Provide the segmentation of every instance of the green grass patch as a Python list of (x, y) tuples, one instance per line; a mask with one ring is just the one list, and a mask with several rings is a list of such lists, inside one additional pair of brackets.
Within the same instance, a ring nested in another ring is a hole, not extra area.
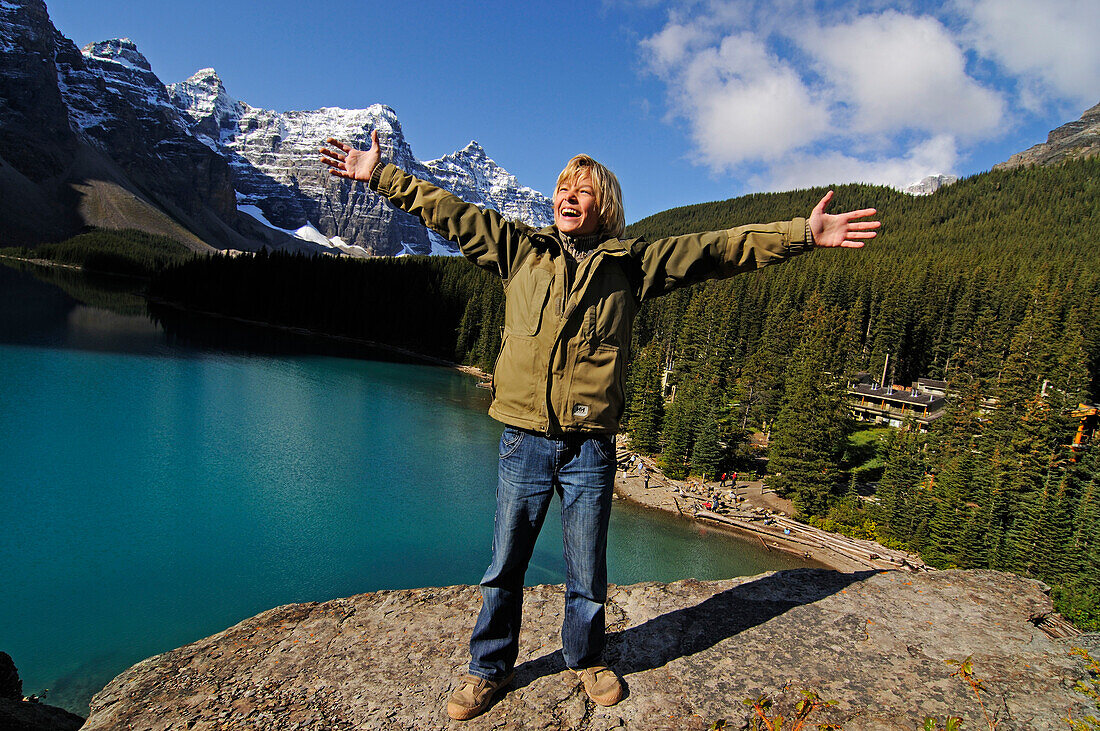
[(885, 464), (881, 447), (890, 431), (890, 427), (868, 427), (857, 430), (849, 436), (841, 466), (862, 482), (877, 481), (880, 477)]

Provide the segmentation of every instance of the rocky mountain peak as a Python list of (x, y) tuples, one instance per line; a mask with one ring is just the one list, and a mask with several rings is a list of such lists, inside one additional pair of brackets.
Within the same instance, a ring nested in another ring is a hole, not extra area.
[(902, 192), (908, 193), (912, 195), (929, 195), (935, 192), (944, 186), (953, 184), (958, 181), (958, 177), (953, 175), (936, 174), (924, 177), (924, 178), (905, 187)]
[(1011, 156), (1008, 160), (993, 167), (994, 170), (1014, 168), (1027, 165), (1053, 165), (1069, 159), (1080, 159), (1100, 155), (1100, 103), (1084, 112), (1080, 118), (1060, 126), (1049, 133), (1046, 142), (1035, 145), (1029, 149)]
[(213, 68), (206, 68), (197, 72), (185, 81), (167, 85), (166, 89), (173, 105), (191, 119), (194, 124), (193, 131), (208, 146), (217, 151), (221, 130), (232, 130), (243, 114), (246, 106), (229, 96), (221, 79)]
[(167, 85), (170, 92), (180, 89), (189, 89), (199, 98), (210, 100), (223, 99), (229, 99), (224, 84), (214, 68), (206, 68), (198, 71), (185, 81)]
[(326, 245), (352, 255), (455, 253), (456, 248), (359, 185), (352, 186), (331, 177), (317, 159), (317, 148), (330, 136), (361, 148), (368, 147), (372, 130), (378, 132), (383, 160), (447, 189), (469, 202), (498, 210), (507, 217), (541, 227), (550, 221), (550, 202), (495, 163), (477, 142), (435, 161), (421, 162), (413, 153), (394, 108), (377, 103), (361, 109), (326, 107), (313, 111), (279, 112), (256, 108), (232, 98), (213, 69), (202, 69), (186, 81), (167, 86), (172, 102), (190, 122), (194, 135), (226, 159), (233, 173), (238, 205), (260, 212), (265, 222), (298, 236), (305, 230), (312, 245)]
[(188, 83), (196, 85), (203, 85), (224, 93), (224, 85), (221, 80), (215, 69), (208, 67), (197, 71), (184, 83)]
[(152, 68), (148, 61), (138, 49), (134, 41), (128, 38), (117, 38), (87, 44), (82, 50), (83, 55), (107, 62), (112, 62), (132, 67), (145, 72), (151, 72)]
[(489, 159), (487, 154), (483, 147), (475, 140), (471, 140), (463, 149), (458, 151), (449, 156), (458, 159), (476, 160), (483, 161)]

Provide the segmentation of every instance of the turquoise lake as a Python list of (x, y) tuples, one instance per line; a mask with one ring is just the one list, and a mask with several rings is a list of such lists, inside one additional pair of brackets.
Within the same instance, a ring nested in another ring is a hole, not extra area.
[[(385, 589), (477, 583), (489, 559), (499, 425), (487, 416), (488, 395), (470, 378), (447, 368), (374, 360), (320, 341), (268, 332), (243, 334), (241, 327), (214, 320), (183, 325), (155, 321), (132, 294), (105, 292), (72, 275), (43, 274), (51, 283), (0, 265), (0, 649), (13, 656), (27, 694), (49, 690), (45, 701), (86, 715), (88, 701), (110, 678), (145, 657), (194, 641), (271, 607)], [(609, 579), (614, 583), (722, 578), (806, 565), (791, 557), (767, 553), (750, 543), (616, 500), (609, 544)], [(551, 510), (527, 577), (528, 583), (561, 583), (560, 527)]]

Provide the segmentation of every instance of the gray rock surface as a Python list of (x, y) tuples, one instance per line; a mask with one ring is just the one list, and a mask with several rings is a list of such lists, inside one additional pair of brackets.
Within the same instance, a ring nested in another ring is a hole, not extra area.
[(1082, 159), (1100, 154), (1100, 103), (1082, 113), (1081, 118), (1061, 126), (1050, 132), (1047, 141), (1036, 145), (1024, 151), (1011, 156), (1007, 161), (993, 166), (993, 170), (1008, 169), (1029, 165), (1049, 166), (1071, 159)]
[(983, 684), (982, 700), (1001, 730), (1064, 728), (1067, 714), (1079, 719), (1096, 708), (1071, 687), (1087, 675), (1082, 661), (1068, 652), (1073, 645), (1096, 646), (1096, 635), (1066, 641), (1052, 640), (1033, 624), (1052, 609), (1039, 583), (992, 571), (848, 573), (803, 569), (714, 582), (687, 581), (612, 587), (608, 600), (609, 660), (624, 675), (629, 695), (614, 708), (592, 705), (562, 662), (559, 635), (564, 594), (560, 586), (533, 586), (525, 594), (525, 625), (515, 683), (483, 716), (460, 725), (447, 719), (444, 703), (467, 660), (467, 641), (479, 604), (478, 588), (461, 586), (371, 593), (322, 603), (290, 605), (267, 611), (211, 637), (136, 664), (94, 697), (85, 729), (611, 729), (706, 729), (719, 718), (740, 729), (749, 717), (742, 700), (766, 694), (788, 712), (806, 688), (837, 704), (814, 713), (811, 723), (840, 723), (846, 730), (919, 728), (926, 717), (963, 716), (967, 728), (987, 728), (978, 700), (949, 663), (971, 657), (975, 675)]

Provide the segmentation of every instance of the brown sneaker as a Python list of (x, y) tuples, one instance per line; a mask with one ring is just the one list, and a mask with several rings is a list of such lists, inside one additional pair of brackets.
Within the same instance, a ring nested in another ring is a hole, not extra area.
[(492, 681), (470, 674), (463, 676), (458, 687), (454, 691), (447, 702), (447, 712), (452, 719), (459, 720), (468, 720), (484, 712), (489, 705), (496, 692), (511, 682), (515, 673), (511, 673), (500, 681)]
[(610, 706), (619, 702), (623, 694), (623, 687), (619, 678), (613, 670), (605, 666), (594, 666), (587, 668), (573, 671), (581, 681), (588, 696), (596, 703), (602, 706)]

